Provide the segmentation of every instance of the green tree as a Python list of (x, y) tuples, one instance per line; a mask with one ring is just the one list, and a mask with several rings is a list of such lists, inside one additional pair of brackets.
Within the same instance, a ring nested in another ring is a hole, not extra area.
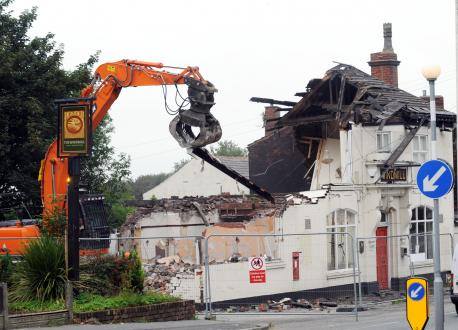
[(190, 160), (191, 159), (183, 159), (179, 161), (174, 163), (174, 167), (173, 171), (170, 175), (177, 172), (178, 171), (187, 164)]
[[(27, 34), (36, 18), (36, 8), (22, 12), (18, 17), (13, 16), (12, 12), (7, 9), (13, 0), (0, 0), (0, 163), (0, 196), (7, 196), (0, 199), (0, 208), (7, 207), (11, 204), (32, 201), (34, 205), (40, 205), (40, 191), (37, 179), (40, 163), (49, 145), (56, 135), (57, 113), (54, 108), (53, 99), (78, 96), (81, 89), (90, 81), (92, 68), (97, 60), (97, 55), (91, 56), (86, 62), (81, 64), (74, 70), (67, 71), (62, 68), (62, 61), (64, 52), (61, 46), (57, 46), (51, 33), (41, 37), (30, 38)], [(41, 213), (38, 208), (31, 213)]]
[(248, 155), (248, 152), (246, 148), (243, 148), (239, 146), (234, 142), (230, 140), (225, 140), (218, 142), (218, 143), (216, 147), (211, 147), (210, 149), (212, 154), (216, 155), (217, 156), (242, 156), (244, 157)]
[(136, 200), (143, 200), (143, 194), (149, 190), (153, 188), (162, 182), (171, 175), (168, 173), (160, 173), (158, 174), (154, 174), (142, 175), (140, 176), (132, 182), (132, 189)]

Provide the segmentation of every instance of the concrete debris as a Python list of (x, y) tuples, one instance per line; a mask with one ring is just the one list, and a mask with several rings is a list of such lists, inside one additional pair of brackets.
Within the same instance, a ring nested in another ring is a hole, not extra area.
[(164, 264), (167, 266), (168, 266), (172, 263), (178, 264), (179, 262), (180, 264), (181, 258), (177, 255), (173, 255), (175, 256), (170, 256), (161, 258), (156, 261), (159, 264)]
[(229, 313), (254, 311), (263, 312), (274, 311), (278, 312), (287, 311), (293, 309), (302, 309), (326, 311), (330, 312), (331, 311), (330, 307), (333, 310), (339, 306), (337, 302), (331, 301), (325, 298), (320, 298), (315, 300), (313, 304), (307, 300), (302, 298), (298, 299), (293, 299), (286, 297), (278, 301), (270, 300), (266, 302), (268, 303), (253, 304), (249, 306), (245, 305), (237, 306), (230, 306), (224, 310)]
[(178, 255), (165, 257), (144, 265), (143, 266), (145, 272), (144, 289), (145, 292), (155, 292), (172, 294), (178, 290), (183, 281), (195, 279), (195, 275), (200, 269), (200, 265), (193, 265), (188, 263), (184, 263)]

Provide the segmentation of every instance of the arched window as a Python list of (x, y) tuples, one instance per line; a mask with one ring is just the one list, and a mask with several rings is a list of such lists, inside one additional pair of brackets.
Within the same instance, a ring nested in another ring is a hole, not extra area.
[[(326, 228), (328, 233), (327, 238), (327, 270), (347, 269), (353, 267), (353, 256), (352, 252), (353, 246), (352, 238), (355, 239), (356, 230), (355, 213), (349, 210), (342, 209), (338, 209), (327, 215), (327, 224)], [(351, 236), (344, 234), (343, 233), (348, 232)]]
[(410, 253), (412, 254), (425, 253), (425, 259), (432, 259), (433, 255), (432, 240), (432, 230), (433, 222), (432, 209), (425, 206), (420, 206), (413, 209), (412, 212), (410, 230)]

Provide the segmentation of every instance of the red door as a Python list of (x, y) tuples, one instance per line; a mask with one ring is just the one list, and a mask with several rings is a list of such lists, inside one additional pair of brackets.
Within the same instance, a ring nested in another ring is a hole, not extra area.
[[(378, 285), (381, 290), (389, 288), (388, 283), (388, 257), (387, 240), (386, 235), (387, 237), (387, 227), (379, 227), (376, 231), (376, 236), (378, 237), (376, 240), (376, 257), (377, 277)], [(384, 237), (386, 238), (379, 238)]]

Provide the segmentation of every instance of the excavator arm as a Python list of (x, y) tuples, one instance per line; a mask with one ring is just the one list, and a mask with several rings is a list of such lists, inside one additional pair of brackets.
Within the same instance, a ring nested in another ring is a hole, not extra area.
[[(169, 131), (182, 148), (198, 148), (217, 141), (221, 138), (222, 133), (219, 123), (209, 111), (214, 104), (214, 94), (217, 90), (213, 85), (202, 77), (197, 67), (186, 67), (186, 68), (166, 66), (161, 63), (126, 60), (102, 64), (97, 69), (91, 84), (84, 89), (81, 96), (85, 98), (93, 98), (94, 110), (92, 116), (92, 128), (95, 130), (119, 95), (122, 89), (126, 87), (152, 86), (159, 85), (166, 89), (168, 85), (177, 85), (186, 84), (188, 88), (188, 96), (182, 101), (190, 105), (189, 109), (184, 110), (180, 107), (176, 110), (169, 109), (168, 113), (176, 115), (169, 125)], [(44, 210), (44, 218), (56, 212), (65, 210), (66, 196), (67, 192), (68, 162), (66, 158), (58, 158), (57, 153), (57, 144), (55, 140), (47, 150), (40, 172), (41, 182), (41, 194)], [(200, 129), (198, 134), (193, 133), (192, 126)]]

